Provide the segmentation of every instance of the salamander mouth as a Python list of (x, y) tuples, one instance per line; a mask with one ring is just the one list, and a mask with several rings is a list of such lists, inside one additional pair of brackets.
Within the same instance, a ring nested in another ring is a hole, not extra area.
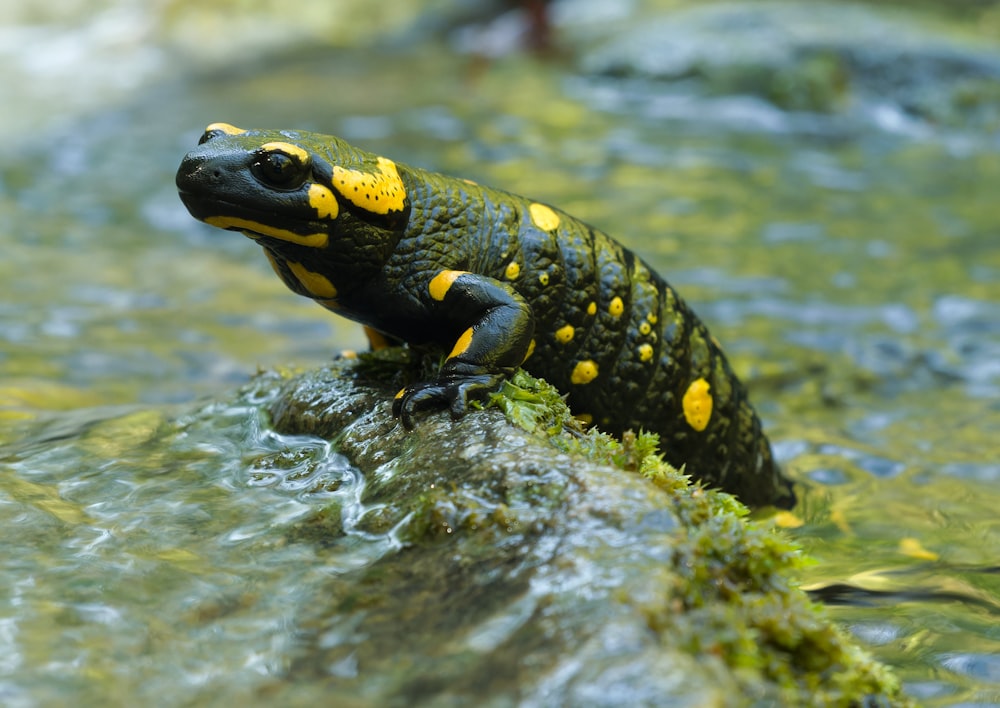
[[(195, 192), (180, 190), (179, 194), (182, 201), (192, 216), (213, 226), (226, 230), (240, 232), (255, 240), (270, 239), (313, 245), (327, 237), (326, 225), (314, 219), (298, 218), (272, 210), (249, 207), (245, 204), (224, 200), (214, 196), (209, 198)], [(275, 226), (276, 222), (282, 226)]]
[[(207, 197), (196, 192), (179, 190), (179, 197), (193, 217), (204, 222), (214, 218), (240, 218), (263, 224), (270, 224), (277, 220), (277, 214), (272, 210), (254, 208), (234, 201), (230, 201), (213, 196)], [(288, 221), (287, 217), (281, 215), (280, 219), (284, 224)]]

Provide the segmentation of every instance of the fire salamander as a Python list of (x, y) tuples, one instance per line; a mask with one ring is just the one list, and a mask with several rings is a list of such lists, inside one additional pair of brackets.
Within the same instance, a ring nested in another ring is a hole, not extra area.
[(193, 216), (219, 228), (242, 232), (261, 245), (276, 273), (291, 290), (365, 326), (373, 337), (435, 347), (448, 354), (435, 380), (409, 384), (396, 396), (393, 411), (409, 429), (418, 410), (446, 407), (461, 416), (470, 400), (485, 398), (521, 365), (566, 393), (576, 415), (615, 435), (640, 428), (658, 433), (666, 459), (707, 483), (739, 495), (747, 504), (791, 507), (795, 499), (790, 483), (779, 471), (758, 418), (717, 343), (676, 292), (642, 260), (608, 236), (553, 207), (495, 189), (406, 166), (353, 147), (338, 138), (296, 131), (244, 130), (222, 123), (210, 124), (196, 148), (185, 157), (175, 178), (183, 201)]

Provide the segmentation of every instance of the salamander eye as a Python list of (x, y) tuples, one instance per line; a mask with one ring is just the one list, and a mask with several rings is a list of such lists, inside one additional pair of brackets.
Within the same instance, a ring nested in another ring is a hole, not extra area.
[(203, 133), (198, 142), (198, 145), (201, 145), (223, 134), (223, 131), (216, 129), (207, 130)]
[(258, 154), (251, 165), (251, 172), (258, 180), (267, 186), (287, 190), (296, 189), (304, 183), (308, 174), (307, 166), (302, 164), (294, 157), (276, 150), (270, 150)]

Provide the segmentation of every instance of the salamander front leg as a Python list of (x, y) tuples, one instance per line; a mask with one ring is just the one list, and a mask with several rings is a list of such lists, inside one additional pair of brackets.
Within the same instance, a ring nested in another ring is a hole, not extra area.
[(510, 286), (493, 279), (464, 272), (445, 270), (431, 280), (428, 289), (430, 307), (454, 322), (471, 324), (459, 335), (435, 381), (417, 383), (407, 386), (397, 394), (393, 404), (393, 414), (401, 419), (406, 428), (413, 428), (413, 415), (420, 410), (448, 408), (454, 418), (465, 414), (471, 401), (484, 399), (499, 388), (503, 380), (509, 378), (525, 358), (534, 329), (533, 316), (529, 306)]
[(453, 418), (459, 418), (467, 411), (469, 403), (474, 400), (485, 400), (489, 394), (497, 390), (508, 374), (481, 374), (455, 377), (453, 381), (447, 381), (443, 375), (434, 382), (415, 384), (402, 389), (393, 401), (393, 415), (400, 419), (405, 428), (410, 429), (414, 428), (414, 414), (422, 410), (448, 408)]

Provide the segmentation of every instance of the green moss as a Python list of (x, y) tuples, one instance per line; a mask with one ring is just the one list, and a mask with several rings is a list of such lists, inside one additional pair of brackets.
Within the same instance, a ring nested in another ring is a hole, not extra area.
[(379, 381), (388, 382), (401, 387), (410, 381), (434, 379), (443, 361), (442, 353), (435, 351), (426, 351), (409, 347), (391, 346), (377, 350), (358, 353), (355, 368), (358, 374)]
[(510, 522), (505, 518), (499, 518), (494, 507), (490, 507), (465, 496), (456, 496), (449, 490), (436, 488), (421, 495), (417, 500), (411, 521), (403, 527), (401, 539), (405, 543), (420, 543), (435, 542), (462, 531), (475, 532), (490, 531), (492, 527), (503, 525)]
[(504, 383), (500, 390), (489, 398), (488, 405), (499, 408), (511, 423), (529, 432), (540, 432), (548, 436), (552, 443), (565, 452), (582, 454), (593, 461), (612, 465), (630, 471), (638, 471), (648, 458), (655, 457), (659, 440), (657, 435), (652, 433), (627, 434), (620, 441), (593, 428), (586, 430), (581, 422), (572, 416), (563, 396), (555, 387), (519, 369), (512, 378)]
[(289, 541), (294, 542), (310, 543), (319, 546), (330, 546), (341, 541), (344, 537), (342, 505), (335, 501), (327, 504), (309, 515), (306, 520), (293, 526), (288, 535)]
[(501, 409), (511, 423), (529, 432), (540, 430), (551, 436), (558, 434), (564, 429), (580, 432), (582, 428), (569, 414), (562, 395), (553, 387), (542, 380), (533, 377), (522, 370), (518, 370), (512, 379), (504, 382), (500, 390), (490, 396), (488, 404)]
[(544, 433), (556, 448), (645, 477), (665, 493), (664, 502), (680, 520), (662, 595), (639, 608), (663, 643), (681, 647), (707, 661), (720, 662), (730, 669), (749, 695), (768, 695), (787, 705), (850, 705), (863, 695), (877, 702), (908, 705), (894, 676), (852, 643), (795, 584), (796, 573), (806, 561), (798, 546), (768, 524), (751, 520), (747, 508), (733, 496), (692, 484), (688, 477), (662, 460), (655, 435), (641, 433), (618, 440), (592, 429), (584, 432), (555, 388), (521, 371), (489, 400), (519, 427)]

